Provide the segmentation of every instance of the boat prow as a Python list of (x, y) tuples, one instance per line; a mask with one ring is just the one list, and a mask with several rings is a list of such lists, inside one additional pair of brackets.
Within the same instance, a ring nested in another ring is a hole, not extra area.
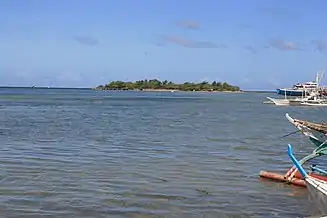
[(289, 122), (295, 126), (298, 130), (300, 132), (304, 135), (310, 138), (308, 139), (318, 147), (319, 146), (327, 139), (324, 134), (326, 133), (322, 132), (319, 131), (323, 131), (323, 125), (310, 122), (302, 120), (295, 119), (291, 117), (287, 112), (285, 115), (285, 116)]
[(306, 136), (311, 137), (309, 136), (313, 136), (313, 135), (309, 129), (305, 126), (302, 124), (298, 122), (297, 121), (297, 120), (292, 118), (287, 112), (285, 115), (285, 116), (289, 122), (293, 124), (296, 128)]

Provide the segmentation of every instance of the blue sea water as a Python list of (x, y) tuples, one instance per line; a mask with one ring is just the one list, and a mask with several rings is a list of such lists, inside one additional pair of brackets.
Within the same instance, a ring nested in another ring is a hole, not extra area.
[(300, 107), (279, 107), (262, 103), (267, 95), (275, 96), (275, 93), (237, 93), (153, 92), (105, 91), (69, 89), (25, 89), (1, 88), (0, 93), (0, 213), (2, 217), (156, 217), (306, 217), (317, 213), (316, 208), (309, 202), (306, 189), (260, 179), (258, 175), (261, 170), (285, 172), (292, 165), (286, 152), (288, 142), (292, 144), (294, 152), (299, 159), (314, 150), (314, 145), (306, 138), (298, 133), (282, 139), (279, 137), (297, 130), (285, 118), (285, 112), (296, 118), (320, 122), (327, 116), (326, 108)]

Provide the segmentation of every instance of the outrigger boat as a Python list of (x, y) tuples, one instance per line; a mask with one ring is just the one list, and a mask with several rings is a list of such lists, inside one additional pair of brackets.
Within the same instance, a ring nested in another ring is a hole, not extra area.
[(327, 102), (326, 98), (322, 98), (321, 95), (322, 94), (318, 91), (312, 91), (307, 95), (305, 95), (301, 97), (291, 98), (287, 98), (286, 95), (284, 99), (268, 97), (266, 97), (270, 102), (278, 106), (327, 106)]
[[(326, 88), (319, 85), (322, 79), (324, 72), (323, 70), (317, 72), (316, 79), (314, 82), (307, 82), (303, 84), (299, 84), (295, 85), (291, 88), (277, 89), (277, 94), (285, 95), (284, 96), (284, 98), (278, 98), (266, 97), (269, 101), (269, 103), (272, 103), (279, 106), (284, 106), (288, 105), (295, 106), (327, 106), (327, 101), (323, 96), (327, 95)], [(298, 96), (295, 98), (287, 98), (287, 96)]]
[[(317, 135), (313, 134), (313, 130), (319, 133), (323, 133), (323, 134), (327, 133), (327, 125), (319, 124), (314, 123), (306, 121), (294, 119), (287, 114), (286, 113), (286, 118), (294, 125), (298, 128), (298, 130), (308, 137), (309, 137), (310, 141), (314, 143), (317, 147), (313, 152), (300, 160), (299, 163), (302, 165), (310, 160), (314, 159), (323, 155), (327, 155), (327, 140), (323, 140)], [(302, 178), (301, 174), (297, 170), (295, 166), (294, 166), (283, 175), (277, 173), (264, 171), (260, 171), (260, 177), (287, 183), (291, 184), (305, 187), (306, 185), (305, 181)], [(315, 166), (311, 166), (311, 171), (309, 175), (313, 177), (318, 178), (322, 180), (327, 181), (327, 172)]]
[[(290, 170), (289, 170), (283, 175), (277, 173), (264, 171), (260, 171), (260, 177), (273, 180), (304, 187), (306, 187), (306, 184), (301, 175), (295, 166), (292, 166)], [(327, 155), (327, 141), (325, 141), (325, 142), (315, 149), (314, 149), (312, 153), (306, 156), (299, 161), (300, 165), (302, 165), (311, 160), (324, 155)], [(315, 166), (311, 166), (311, 172), (308, 174), (312, 177), (327, 181), (327, 172)]]
[(316, 145), (316, 146), (320, 146), (323, 142), (327, 140), (327, 124), (320, 124), (308, 121), (297, 119), (292, 118), (287, 112), (285, 115), (289, 122), (293, 124), (298, 130), (297, 132), (301, 132), (304, 135), (310, 138), (308, 139)]
[(292, 152), (292, 147), (289, 143), (288, 148), (288, 154), (290, 158), (300, 173), (302, 177), (303, 177), (307, 187), (308, 187), (310, 199), (312, 199), (315, 204), (320, 211), (323, 215), (327, 215), (327, 182), (318, 178), (313, 177), (306, 172), (301, 165), (301, 164), (294, 156)]
[[(265, 97), (269, 100), (274, 104), (278, 106), (299, 105), (304, 101), (309, 99), (313, 97), (311, 92), (308, 97), (307, 94), (309, 93), (305, 92), (301, 97), (291, 98), (287, 98), (286, 94), (285, 93), (284, 99), (280, 98)], [(312, 93), (315, 94), (317, 93)]]

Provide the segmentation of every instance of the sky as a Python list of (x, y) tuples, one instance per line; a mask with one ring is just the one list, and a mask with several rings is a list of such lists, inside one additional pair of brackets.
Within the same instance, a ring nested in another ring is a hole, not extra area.
[(0, 86), (23, 86), (94, 87), (115, 80), (132, 81), (144, 79), (154, 79), (169, 80), (177, 83), (206, 81), (211, 82), (215, 80), (239, 86), (244, 90), (259, 89), (271, 90), (282, 87), (289, 87), (296, 83), (314, 80), (317, 71), (327, 67), (327, 41), (326, 14), (327, 1), (323, 0), (300, 1), (290, 0), (197, 0), (190, 1), (182, 0), (65, 0), (1, 0), (0, 5)]

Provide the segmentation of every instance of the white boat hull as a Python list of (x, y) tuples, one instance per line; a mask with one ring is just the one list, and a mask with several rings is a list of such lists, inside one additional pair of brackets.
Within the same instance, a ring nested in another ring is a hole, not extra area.
[(317, 106), (322, 107), (327, 106), (327, 102), (322, 102), (324, 103), (320, 102), (314, 103), (306, 102), (302, 102), (301, 105), (306, 106)]
[(322, 107), (327, 106), (327, 101), (325, 100), (316, 100), (298, 99), (277, 99), (269, 97), (265, 97), (268, 99), (274, 104), (280, 106), (290, 105), (291, 106), (317, 106)]
[(323, 215), (327, 215), (327, 182), (325, 181), (319, 180), (315, 178), (309, 176), (305, 178), (305, 179), (309, 192), (309, 197), (311, 201), (315, 204), (322, 214)]
[(268, 99), (276, 105), (280, 106), (289, 105), (289, 103), (290, 103), (288, 99), (276, 99), (269, 97), (265, 97)]

